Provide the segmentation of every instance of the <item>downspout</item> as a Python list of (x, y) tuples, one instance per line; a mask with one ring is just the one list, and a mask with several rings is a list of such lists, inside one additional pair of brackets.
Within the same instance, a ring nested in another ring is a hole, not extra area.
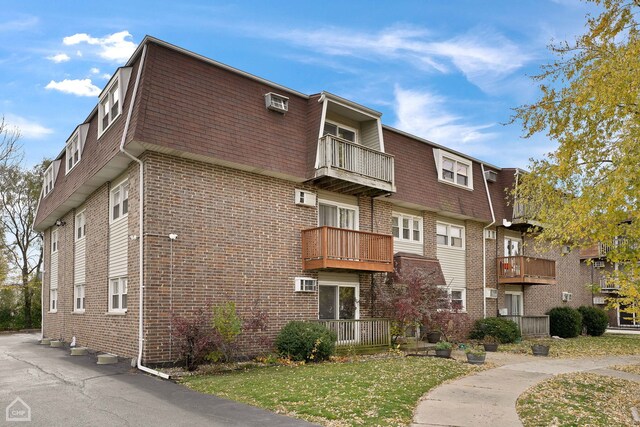
[[(487, 318), (486, 284), (486, 243), (485, 232), (487, 229), (495, 224), (495, 216), (489, 191), (487, 181), (485, 175), (484, 165), (481, 162), (481, 170), (484, 184), (490, 209), (492, 217), (492, 222), (483, 228), (483, 237), (482, 235), (483, 243), (483, 318)], [(497, 235), (496, 238), (497, 241)]]
[(144, 241), (143, 224), (144, 190), (144, 163), (139, 159), (126, 151), (124, 147), (136, 98), (143, 67), (146, 56), (147, 45), (145, 44), (143, 48), (137, 74), (129, 109), (127, 115), (120, 145), (120, 151), (134, 161), (138, 163), (139, 167), (139, 233), (138, 237), (139, 245), (139, 319), (137, 368), (142, 371), (165, 379), (169, 379), (169, 375), (147, 367), (142, 365), (142, 357), (144, 337), (143, 322), (144, 283), (143, 260)]

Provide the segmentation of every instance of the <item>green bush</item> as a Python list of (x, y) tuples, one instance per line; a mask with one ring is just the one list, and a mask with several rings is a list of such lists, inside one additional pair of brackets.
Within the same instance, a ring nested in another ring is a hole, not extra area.
[(596, 307), (582, 306), (578, 308), (578, 310), (582, 316), (582, 326), (586, 328), (587, 334), (593, 336), (599, 336), (603, 335), (607, 328), (609, 319), (605, 311)]
[(335, 333), (327, 329), (321, 324), (311, 322), (293, 321), (283, 327), (277, 337), (275, 342), (278, 352), (284, 357), (289, 357), (294, 360), (299, 361), (319, 361), (327, 359), (335, 353), (335, 342), (337, 338)]
[(572, 338), (577, 336), (581, 333), (582, 327), (582, 316), (578, 310), (570, 307), (556, 307), (547, 312), (550, 317), (550, 334), (553, 336), (558, 336), (562, 338)]
[(471, 339), (483, 340), (486, 336), (492, 336), (503, 344), (515, 342), (521, 335), (520, 329), (516, 323), (507, 319), (496, 317), (491, 317), (484, 319), (480, 319), (476, 321), (469, 335), (470, 340)]

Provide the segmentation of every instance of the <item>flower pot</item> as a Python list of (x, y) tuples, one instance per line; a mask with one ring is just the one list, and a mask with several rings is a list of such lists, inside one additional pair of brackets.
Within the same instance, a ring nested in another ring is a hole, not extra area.
[(534, 356), (548, 356), (549, 350), (549, 346), (547, 345), (536, 344), (531, 346), (532, 352)]
[(481, 354), (481, 355), (469, 353), (466, 354), (468, 363), (473, 364), (484, 364), (486, 356), (486, 354)]
[(428, 344), (429, 343), (436, 343), (440, 341), (442, 334), (440, 331), (432, 331), (428, 333), (427, 334), (426, 336)]
[(485, 351), (490, 352), (496, 352), (498, 348), (499, 343), (485, 343), (483, 344)]
[(450, 358), (452, 350), (450, 349), (436, 349), (435, 351), (436, 357), (446, 358)]

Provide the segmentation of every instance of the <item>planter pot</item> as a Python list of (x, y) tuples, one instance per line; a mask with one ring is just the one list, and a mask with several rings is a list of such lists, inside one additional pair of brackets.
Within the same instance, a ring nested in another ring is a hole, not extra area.
[(490, 352), (496, 352), (498, 348), (499, 344), (497, 343), (485, 343), (483, 344), (485, 351)]
[(486, 354), (478, 355), (477, 355), (469, 353), (466, 354), (468, 363), (473, 364), (482, 364), (485, 362)]
[(440, 331), (432, 331), (428, 333), (427, 334), (426, 336), (428, 344), (429, 343), (436, 343), (440, 341), (442, 334)]
[(549, 346), (545, 345), (536, 344), (531, 346), (532, 352), (534, 356), (548, 356), (549, 350)]
[(436, 357), (446, 358), (450, 358), (452, 350), (450, 349), (436, 349), (435, 351)]

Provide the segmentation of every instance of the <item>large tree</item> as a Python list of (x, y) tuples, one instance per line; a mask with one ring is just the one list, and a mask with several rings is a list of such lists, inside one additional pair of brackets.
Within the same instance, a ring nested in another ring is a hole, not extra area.
[(622, 273), (613, 279), (621, 286), (619, 302), (628, 307), (626, 312), (640, 314), (640, 269), (638, 265), (640, 258), (640, 165), (640, 33), (637, 18), (640, 7), (640, 0), (590, 0), (600, 11), (597, 16), (587, 16), (586, 32), (574, 41), (552, 45), (551, 50), (558, 56), (556, 61), (544, 67), (540, 75), (533, 77), (540, 84), (541, 96), (537, 102), (516, 109), (515, 119), (521, 121), (526, 138), (541, 132), (558, 143), (558, 148), (541, 160), (532, 160), (529, 173), (522, 177), (516, 195), (535, 208), (538, 220), (545, 226), (538, 238), (562, 244), (584, 247), (599, 243), (609, 243), (613, 248), (608, 254), (609, 261), (621, 263)]

